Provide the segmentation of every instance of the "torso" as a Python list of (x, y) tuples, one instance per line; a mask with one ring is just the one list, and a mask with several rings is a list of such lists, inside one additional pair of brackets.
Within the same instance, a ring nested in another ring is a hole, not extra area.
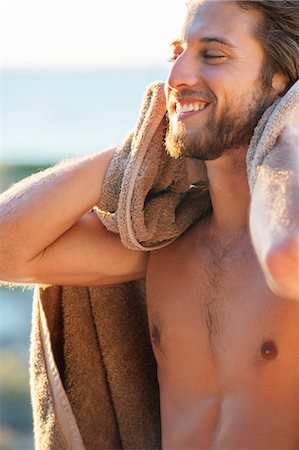
[(207, 219), (195, 226), (169, 247), (152, 253), (150, 258), (147, 280), (148, 315), (153, 348), (158, 365), (163, 449), (299, 449), (299, 304), (278, 297), (268, 288), (246, 231), (229, 241), (222, 241), (209, 234)]

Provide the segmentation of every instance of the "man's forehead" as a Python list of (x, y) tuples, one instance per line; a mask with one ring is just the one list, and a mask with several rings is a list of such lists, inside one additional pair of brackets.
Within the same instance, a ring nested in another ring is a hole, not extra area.
[(221, 15), (224, 12), (232, 9), (238, 11), (239, 9), (235, 1), (233, 0), (190, 0), (187, 8), (183, 28), (185, 30), (190, 27), (193, 22), (202, 22), (204, 25), (209, 23), (217, 21), (218, 15), (221, 10)]
[(185, 41), (192, 35), (197, 33), (207, 37), (211, 34), (226, 37), (229, 42), (230, 36), (234, 35), (240, 37), (245, 34), (252, 35), (253, 29), (259, 20), (261, 15), (253, 11), (248, 11), (243, 9), (233, 0), (191, 0), (188, 4), (185, 20), (183, 24), (181, 35), (181, 40)]

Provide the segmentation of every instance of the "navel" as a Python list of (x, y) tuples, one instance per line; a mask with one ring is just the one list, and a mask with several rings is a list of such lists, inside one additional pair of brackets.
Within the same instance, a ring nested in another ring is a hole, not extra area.
[(268, 340), (264, 342), (263, 343), (260, 349), (260, 352), (263, 358), (267, 360), (272, 360), (276, 358), (278, 354), (278, 349), (276, 343), (272, 340)]

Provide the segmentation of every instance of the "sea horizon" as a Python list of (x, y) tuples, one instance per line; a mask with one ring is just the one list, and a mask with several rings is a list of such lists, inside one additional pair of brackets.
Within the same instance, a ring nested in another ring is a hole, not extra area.
[(62, 159), (95, 153), (118, 145), (132, 129), (136, 121), (146, 86), (153, 81), (166, 80), (168, 65), (154, 66), (137, 66), (92, 68), (60, 69), (7, 69), (2, 71), (2, 139), (0, 163), (9, 163), (50, 164)]

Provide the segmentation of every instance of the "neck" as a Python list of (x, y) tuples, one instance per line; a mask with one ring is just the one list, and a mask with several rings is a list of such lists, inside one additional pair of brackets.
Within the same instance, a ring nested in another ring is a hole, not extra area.
[(211, 161), (206, 161), (207, 172), (209, 181), (209, 188), (213, 207), (212, 222), (213, 227), (218, 233), (232, 234), (240, 232), (248, 225), (248, 220), (250, 200), (250, 196), (247, 178), (246, 165), (246, 156), (247, 148), (238, 149), (215, 160)]

